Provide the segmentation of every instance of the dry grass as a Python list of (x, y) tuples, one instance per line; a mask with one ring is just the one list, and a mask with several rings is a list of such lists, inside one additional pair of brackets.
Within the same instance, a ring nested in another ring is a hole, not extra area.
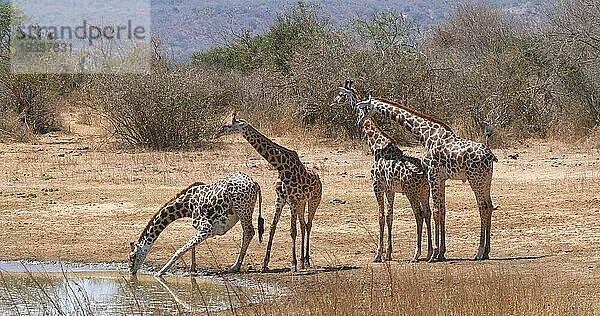
[[(315, 220), (312, 238), (313, 269), (296, 275), (282, 272), (289, 264), (289, 212), (283, 212), (275, 239), (270, 267), (277, 272), (266, 274), (255, 273), (262, 261), (265, 246), (252, 241), (242, 268), (243, 276), (289, 288), (285, 299), (237, 310), (235, 314), (316, 314), (320, 315), (373, 314), (595, 314), (598, 309), (600, 274), (600, 241), (598, 215), (600, 211), (600, 152), (589, 143), (573, 144), (529, 142), (518, 147), (494, 150), (501, 161), (496, 165), (492, 190), (494, 203), (500, 207), (493, 216), (492, 260), (482, 263), (467, 261), (474, 255), (478, 239), (479, 221), (474, 199), (467, 184), (448, 182), (447, 195), (448, 262), (437, 264), (408, 264), (414, 245), (414, 223), (405, 198), (397, 195), (394, 228), (394, 261), (390, 265), (372, 264), (377, 228), (377, 213), (368, 175), (371, 158), (362, 147), (354, 148), (352, 144), (339, 144), (275, 137), (276, 142), (298, 150), (302, 160), (318, 168), (324, 185), (324, 195)], [(157, 152), (120, 150), (104, 139), (78, 134), (51, 134), (40, 137), (35, 144), (0, 144), (0, 258), (100, 262), (123, 262), (127, 260), (128, 242), (136, 238), (158, 207), (184, 187), (195, 181), (214, 181), (233, 171), (242, 171), (252, 176), (263, 188), (263, 215), (269, 224), (275, 197), (272, 186), (277, 174), (242, 138), (233, 136), (203, 151)], [(222, 272), (237, 256), (241, 229), (234, 227), (230, 233), (199, 245), (197, 258), (200, 269)], [(146, 261), (151, 266), (161, 266), (194, 232), (187, 220), (175, 222), (164, 231)], [(419, 148), (405, 148), (414, 155), (420, 156)], [(507, 154), (519, 153), (519, 160), (508, 159)], [(73, 132), (83, 127), (72, 122)]]
[(387, 264), (354, 271), (343, 271), (312, 275), (301, 282), (306, 286), (304, 291), (296, 291), (289, 299), (269, 304), (243, 309), (241, 315), (261, 314), (266, 315), (591, 315), (595, 314), (592, 298), (582, 291), (576, 282), (560, 287), (555, 286), (556, 279), (549, 273), (542, 275), (525, 274), (500, 267), (495, 264), (446, 266), (405, 265)]

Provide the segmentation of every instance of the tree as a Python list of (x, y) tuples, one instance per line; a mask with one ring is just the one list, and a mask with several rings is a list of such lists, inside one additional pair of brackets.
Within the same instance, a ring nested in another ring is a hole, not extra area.
[(394, 9), (384, 12), (377, 12), (372, 14), (370, 19), (360, 19), (356, 20), (355, 25), (356, 31), (365, 43), (374, 45), (375, 49), (383, 53), (391, 49), (401, 50), (407, 48), (414, 48), (421, 39), (421, 34), (417, 22), (404, 14), (400, 13)]
[(242, 30), (241, 34), (235, 34), (235, 40), (223, 47), (215, 47), (206, 52), (195, 53), (192, 57), (192, 63), (196, 65), (207, 65), (221, 69), (232, 69), (246, 72), (263, 67), (271, 67), (283, 73), (289, 73), (290, 60), (294, 53), (303, 47), (308, 47), (324, 34), (329, 24), (327, 20), (319, 17), (317, 5), (310, 5), (300, 1), (288, 13), (280, 14), (275, 23), (264, 35), (251, 36), (249, 30)]
[(548, 12), (548, 18), (549, 28), (547, 32), (551, 57), (557, 74), (560, 78), (565, 88), (570, 94), (570, 98), (581, 103), (581, 115), (588, 118), (593, 126), (600, 124), (600, 2), (595, 0), (573, 0), (571, 1), (563, 1)]

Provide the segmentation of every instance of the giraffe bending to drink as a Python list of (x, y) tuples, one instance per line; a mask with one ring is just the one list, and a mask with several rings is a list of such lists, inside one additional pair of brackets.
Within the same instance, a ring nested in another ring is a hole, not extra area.
[[(429, 205), (429, 188), (425, 171), (419, 159), (404, 154), (391, 137), (381, 130), (373, 118), (368, 117), (362, 124), (362, 129), (367, 141), (369, 148), (375, 159), (371, 167), (371, 178), (373, 182), (373, 190), (378, 204), (379, 216), (379, 242), (373, 262), (380, 262), (383, 250), (385, 224), (387, 224), (387, 247), (385, 260), (391, 260), (392, 242), (393, 208), (395, 193), (404, 193), (409, 201), (414, 215), (417, 227), (417, 235), (415, 252), (411, 262), (416, 262), (421, 254), (422, 234), (423, 222), (425, 222), (427, 230), (428, 248), (427, 261), (431, 257), (433, 250), (431, 239), (431, 213)], [(351, 86), (353, 81), (347, 80), (344, 87), (339, 87), (337, 96), (335, 100), (336, 103), (349, 103), (353, 105), (363, 97)], [(387, 201), (387, 215), (384, 203), (384, 194)]]
[(171, 267), (173, 263), (191, 248), (208, 238), (218, 235), (223, 235), (240, 220), (242, 228), (242, 240), (240, 252), (236, 261), (227, 271), (238, 273), (250, 242), (255, 233), (252, 223), (252, 217), (257, 198), (259, 202), (259, 212), (258, 223), (259, 241), (262, 241), (262, 235), (264, 231), (264, 223), (261, 213), (261, 187), (247, 175), (237, 172), (213, 184), (195, 183), (181, 192), (162, 207), (151, 219), (137, 241), (131, 243), (131, 252), (129, 256), (129, 271), (135, 275), (160, 234), (169, 224), (178, 219), (186, 217), (192, 217), (192, 226), (197, 230), (195, 235), (183, 246), (174, 253), (173, 257), (154, 275), (160, 277)]
[[(309, 245), (313, 218), (320, 203), (322, 194), (322, 184), (316, 171), (306, 168), (300, 160), (297, 153), (274, 142), (262, 134), (246, 121), (238, 118), (234, 112), (230, 119), (223, 125), (216, 137), (235, 133), (239, 133), (255, 148), (258, 153), (277, 169), (279, 176), (275, 184), (276, 195), (275, 212), (269, 234), (269, 238), (263, 264), (263, 271), (267, 271), (274, 234), (283, 208), (287, 203), (290, 207), (291, 215), (291, 228), (290, 232), (292, 240), (291, 271), (297, 271), (296, 242), (297, 233), (296, 222), (299, 218), (302, 242), (301, 253), (301, 269), (310, 267)], [(305, 208), (308, 208), (307, 220), (305, 220)]]
[(430, 261), (445, 261), (445, 181), (449, 179), (468, 181), (477, 201), (480, 215), (480, 238), (478, 250), (474, 259), (479, 260), (489, 259), (491, 228), (491, 219), (493, 208), (490, 191), (493, 171), (493, 163), (498, 161), (492, 151), (483, 144), (461, 138), (454, 134), (450, 127), (441, 121), (414, 110), (404, 105), (380, 98), (373, 98), (369, 95), (369, 99), (356, 103), (356, 107), (362, 114), (359, 120), (360, 125), (376, 112), (400, 124), (413, 134), (424, 147), (425, 151), (422, 161), (427, 171), (427, 178), (429, 183), (434, 204), (435, 240), (435, 249)]

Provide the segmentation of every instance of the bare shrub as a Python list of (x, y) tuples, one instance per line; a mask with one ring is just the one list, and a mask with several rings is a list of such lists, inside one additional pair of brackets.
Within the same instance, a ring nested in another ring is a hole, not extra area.
[(461, 4), (452, 16), (435, 30), (430, 38), (435, 42), (438, 49), (445, 49), (461, 55), (464, 57), (477, 58), (484, 55), (489, 52), (500, 49), (516, 35), (518, 29), (515, 24), (508, 20), (506, 14), (502, 12), (500, 8), (491, 5)]
[(218, 85), (208, 84), (204, 74), (196, 70), (184, 67), (157, 67), (150, 75), (126, 75), (115, 77), (107, 77), (100, 79), (102, 83), (99, 88), (102, 102), (101, 106), (114, 133), (124, 141), (132, 145), (153, 149), (182, 149), (198, 146), (212, 138), (223, 115), (223, 103), (227, 103), (227, 96), (217, 89)]
[(493, 126), (497, 133), (496, 138), (502, 137), (502, 143), (509, 143), (517, 139), (546, 137), (554, 117), (553, 76), (544, 63), (545, 58), (539, 49), (541, 40), (539, 36), (511, 20), (499, 8), (477, 5), (461, 6), (449, 20), (435, 30), (426, 43), (429, 58), (434, 68), (442, 69), (432, 88), (436, 90), (435, 98), (442, 101), (435, 106), (445, 109), (445, 116), (459, 132), (470, 138), (483, 140), (483, 126)]
[[(414, 37), (409, 33), (387, 34), (373, 34), (374, 30), (363, 36), (374, 36), (377, 42), (386, 42), (377, 49), (369, 49), (355, 40), (353, 34), (345, 32), (332, 33), (315, 44), (311, 50), (299, 52), (293, 58), (291, 64), (291, 76), (296, 84), (298, 104), (316, 104), (319, 108), (316, 123), (322, 126), (326, 137), (341, 137), (358, 138), (362, 135), (353, 109), (347, 105), (330, 106), (338, 87), (347, 79), (354, 79), (359, 90), (364, 90), (365, 96), (370, 92), (377, 96), (385, 97), (399, 101), (407, 101), (418, 109), (431, 108), (428, 103), (428, 66), (426, 57), (418, 52), (415, 47), (404, 45), (408, 40), (396, 39), (382, 40), (388, 36), (394, 38), (398, 36)], [(384, 128), (392, 128), (392, 134), (400, 134), (407, 136), (402, 129), (383, 121)], [(387, 19), (385, 15), (374, 18), (396, 23), (394, 18)], [(374, 23), (365, 21), (366, 27)], [(364, 37), (360, 41), (372, 42)], [(399, 137), (405, 139), (410, 137)]]
[(559, 79), (561, 92), (566, 95), (560, 99), (568, 104), (573, 115), (570, 119), (578, 121), (578, 126), (570, 131), (578, 131), (585, 129), (589, 131), (600, 124), (600, 27), (598, 23), (600, 16), (600, 5), (597, 1), (585, 0), (577, 0), (567, 2), (561, 1), (547, 11), (548, 26), (545, 33), (546, 39), (541, 50), (547, 55), (547, 66), (551, 68)]
[(19, 119), (17, 113), (13, 112), (13, 110), (0, 106), (0, 111), (4, 114), (0, 118), (0, 142), (8, 142), (12, 141), (21, 142), (25, 142), (31, 140), (33, 136), (30, 129), (23, 125)]
[(59, 130), (61, 126), (56, 101), (56, 94), (50, 85), (52, 78), (45, 75), (16, 75), (4, 73), (0, 76), (0, 84), (5, 92), (1, 98), (5, 113), (13, 113), (13, 117), (16, 116), (18, 122), (35, 134), (42, 134)]

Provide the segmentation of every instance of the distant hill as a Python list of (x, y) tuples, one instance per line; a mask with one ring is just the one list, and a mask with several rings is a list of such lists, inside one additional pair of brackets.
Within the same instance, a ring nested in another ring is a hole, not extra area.
[[(179, 60), (186, 60), (194, 51), (205, 50), (216, 45), (223, 44), (233, 37), (233, 32), (238, 32), (242, 29), (247, 29), (256, 34), (263, 32), (274, 22), (277, 14), (296, 4), (297, 0), (236, 0), (214, 1), (179, 0), (152, 0), (152, 24), (153, 32), (160, 35), (167, 46), (171, 56)], [(407, 0), (403, 1), (353, 0), (324, 0), (317, 2), (325, 16), (335, 25), (344, 26), (347, 21), (357, 17), (367, 17), (374, 12), (387, 10), (393, 8), (417, 20), (425, 30), (444, 21), (455, 9), (458, 4), (466, 1), (448, 0)], [(472, 2), (494, 4), (520, 19), (535, 20), (539, 18), (544, 6), (553, 1), (533, 0), (481, 0)]]

